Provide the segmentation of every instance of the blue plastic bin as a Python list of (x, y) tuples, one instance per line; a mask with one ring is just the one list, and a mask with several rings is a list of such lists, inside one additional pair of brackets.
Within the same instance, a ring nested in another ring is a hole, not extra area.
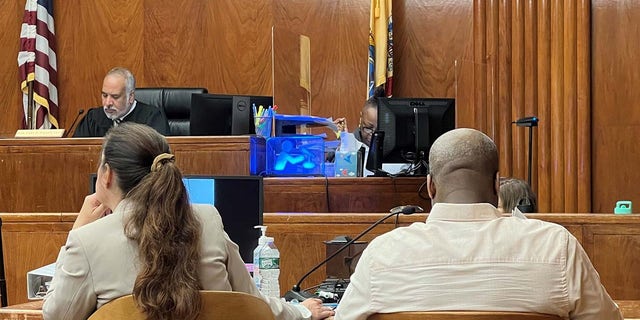
[(273, 137), (266, 140), (267, 147), (266, 150), (267, 155), (266, 170), (267, 175), (272, 176), (324, 176), (324, 164), (325, 160), (324, 153), (324, 138), (316, 136), (301, 135), (299, 136)]

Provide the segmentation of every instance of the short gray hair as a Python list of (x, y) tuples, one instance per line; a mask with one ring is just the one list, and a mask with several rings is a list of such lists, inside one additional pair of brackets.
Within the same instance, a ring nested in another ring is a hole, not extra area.
[(115, 67), (107, 73), (107, 77), (109, 75), (117, 75), (122, 76), (125, 80), (125, 85), (126, 95), (128, 96), (133, 92), (135, 91), (135, 78), (131, 71), (123, 67)]
[(494, 175), (498, 170), (498, 152), (495, 143), (486, 135), (478, 130), (467, 128), (459, 128), (447, 132), (438, 138), (431, 147), (429, 155), (429, 170), (433, 179), (437, 179), (438, 176), (447, 174), (460, 169), (472, 169), (488, 175)]

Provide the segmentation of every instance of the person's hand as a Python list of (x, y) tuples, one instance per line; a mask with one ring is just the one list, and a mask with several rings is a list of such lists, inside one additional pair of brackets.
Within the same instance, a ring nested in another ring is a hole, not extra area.
[(324, 306), (323, 307), (322, 300), (315, 298), (311, 298), (304, 300), (301, 304), (311, 311), (312, 315), (311, 319), (316, 320), (325, 319), (333, 316), (335, 313), (332, 308)]
[(338, 118), (333, 121), (336, 125), (338, 129), (338, 132), (348, 132), (347, 121), (346, 123), (346, 118)]
[(111, 213), (111, 210), (97, 200), (95, 193), (90, 195), (86, 196), (84, 202), (72, 229), (75, 229), (92, 222)]

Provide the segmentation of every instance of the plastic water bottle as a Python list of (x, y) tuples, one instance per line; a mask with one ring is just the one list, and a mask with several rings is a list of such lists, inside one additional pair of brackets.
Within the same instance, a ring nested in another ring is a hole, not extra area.
[(259, 255), (259, 279), (260, 283), (259, 290), (266, 296), (280, 298), (280, 288), (279, 283), (280, 267), (279, 269), (280, 261), (280, 256), (279, 251), (275, 245), (273, 237), (267, 237), (267, 244), (262, 246)]
[(263, 247), (267, 245), (266, 228), (268, 227), (259, 225), (253, 227), (261, 230), (261, 235), (258, 240), (258, 246), (254, 249), (253, 254), (253, 279), (256, 286), (260, 291), (261, 287), (261, 281), (259, 263), (260, 257), (260, 253)]
[(280, 275), (279, 265), (280, 259), (279, 252), (274, 243), (274, 238), (266, 236), (266, 226), (255, 226), (255, 228), (261, 229), (261, 235), (258, 242), (258, 245), (253, 253), (253, 279), (257, 287), (263, 295), (279, 298), (280, 296), (279, 283), (279, 273)]

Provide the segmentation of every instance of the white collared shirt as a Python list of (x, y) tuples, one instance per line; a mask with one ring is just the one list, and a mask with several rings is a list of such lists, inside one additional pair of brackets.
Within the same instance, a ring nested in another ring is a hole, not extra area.
[(374, 239), (364, 251), (338, 308), (335, 319), (363, 320), (373, 313), (440, 310), (509, 311), (534, 312), (559, 315), (567, 319), (594, 320), (612, 320), (623, 319), (618, 308), (601, 284), (597, 273), (578, 241), (563, 226), (538, 220), (503, 217), (497, 209), (489, 204), (435, 204), (425, 224), (417, 223), (391, 231)]
[(120, 122), (127, 116), (133, 112), (137, 104), (137, 102), (135, 99), (130, 109), (126, 114), (121, 117), (120, 117), (117, 119), (121, 121)]

